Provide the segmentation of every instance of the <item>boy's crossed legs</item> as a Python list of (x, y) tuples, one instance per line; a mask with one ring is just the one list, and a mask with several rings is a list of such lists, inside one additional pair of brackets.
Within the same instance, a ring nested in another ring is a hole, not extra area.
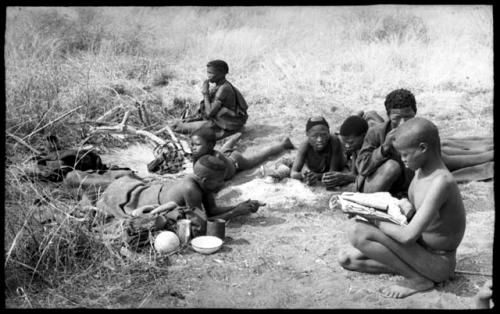
[(381, 293), (389, 297), (402, 298), (421, 291), (425, 291), (434, 287), (434, 283), (445, 281), (453, 275), (456, 263), (455, 252), (441, 255), (430, 252), (419, 244), (414, 242), (405, 244), (399, 243), (386, 235), (376, 227), (368, 223), (360, 222), (355, 224), (354, 228), (349, 235), (349, 240), (356, 249), (352, 250), (341, 255), (339, 259), (340, 265), (344, 268), (350, 270), (371, 273), (395, 273), (404, 276), (404, 280), (395, 285), (380, 289)]

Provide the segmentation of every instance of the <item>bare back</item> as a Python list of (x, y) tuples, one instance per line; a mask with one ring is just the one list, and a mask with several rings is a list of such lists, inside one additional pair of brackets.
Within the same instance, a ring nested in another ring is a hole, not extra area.
[(436, 189), (436, 184), (440, 186), (442, 202), (438, 209), (434, 213), (428, 224), (422, 233), (420, 241), (429, 248), (437, 250), (453, 251), (457, 248), (463, 237), (465, 229), (465, 212), (461, 194), (455, 181), (451, 173), (446, 169), (438, 169), (431, 174), (425, 177), (421, 174), (420, 170), (417, 171), (410, 185), (408, 193), (410, 201), (415, 207), (418, 213), (419, 208), (423, 205), (432, 189)]

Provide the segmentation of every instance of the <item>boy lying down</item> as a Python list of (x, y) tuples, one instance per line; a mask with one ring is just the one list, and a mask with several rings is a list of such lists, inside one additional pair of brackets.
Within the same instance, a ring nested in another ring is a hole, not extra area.
[(248, 200), (234, 206), (221, 207), (216, 205), (214, 194), (224, 186), (223, 176), (225, 171), (225, 164), (215, 156), (204, 155), (194, 165), (193, 173), (182, 179), (169, 183), (146, 183), (137, 177), (125, 176), (117, 179), (109, 184), (97, 203), (97, 207), (119, 218), (124, 218), (149, 213), (154, 214), (173, 209), (178, 206), (185, 206), (195, 209), (195, 213), (204, 218), (211, 217), (230, 219), (238, 216), (256, 212), (260, 206), (266, 205), (257, 200)]
[(224, 162), (225, 166), (224, 180), (229, 180), (234, 177), (236, 173), (242, 171), (250, 169), (262, 163), (267, 159), (282, 153), (286, 150), (294, 149), (294, 146), (287, 136), (282, 142), (270, 146), (260, 151), (255, 152), (249, 156), (244, 155), (239, 152), (232, 149), (232, 143), (225, 143), (220, 152), (214, 149), (216, 142), (216, 134), (212, 129), (203, 127), (193, 132), (191, 136), (191, 145), (194, 163), (203, 156), (208, 155), (217, 157)]
[(340, 255), (339, 262), (342, 267), (349, 270), (371, 273), (394, 273), (404, 276), (404, 280), (395, 285), (381, 288), (380, 292), (389, 297), (402, 298), (418, 292), (432, 289), (436, 283), (442, 282), (453, 276), (456, 264), (456, 250), (463, 237), (466, 223), (465, 211), (460, 192), (454, 178), (443, 162), (441, 155), (439, 134), (436, 126), (431, 122), (422, 118), (413, 118), (405, 122), (405, 128), (398, 128), (394, 135), (393, 147), (399, 152), (405, 165), (416, 172), (408, 189), (409, 200), (414, 205), (415, 213), (407, 225), (398, 225), (393, 223), (371, 219), (366, 222), (355, 222), (348, 238), (355, 248)]
[(345, 159), (340, 142), (337, 136), (330, 133), (329, 125), (323, 116), (316, 116), (308, 119), (306, 126), (306, 131), (307, 139), (300, 144), (297, 154), (292, 167), (290, 177), (304, 182), (309, 185), (313, 185), (322, 180), (323, 176), (327, 173), (333, 171), (341, 171), (345, 165)]

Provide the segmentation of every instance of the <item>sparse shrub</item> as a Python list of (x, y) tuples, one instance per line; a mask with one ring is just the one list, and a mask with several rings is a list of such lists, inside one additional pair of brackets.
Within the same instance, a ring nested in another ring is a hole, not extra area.
[(174, 75), (172, 73), (164, 71), (161, 72), (155, 76), (151, 84), (153, 86), (164, 86), (168, 85), (169, 81), (173, 79), (174, 77)]
[(415, 40), (422, 43), (428, 43), (429, 39), (427, 32), (427, 28), (421, 18), (411, 15), (399, 15), (390, 15), (383, 18), (380, 26), (373, 31), (373, 37), (381, 41), (396, 41), (399, 43), (406, 41)]
[[(369, 10), (359, 10), (354, 15), (356, 21), (357, 19), (356, 27), (351, 30), (347, 30), (347, 34), (352, 35), (362, 41), (367, 42), (395, 42), (399, 44), (410, 41), (416, 41), (425, 44), (429, 43), (429, 37), (427, 27), (422, 18), (408, 13), (402, 13), (398, 11), (394, 12), (373, 12)], [(346, 19), (353, 17), (347, 16)]]

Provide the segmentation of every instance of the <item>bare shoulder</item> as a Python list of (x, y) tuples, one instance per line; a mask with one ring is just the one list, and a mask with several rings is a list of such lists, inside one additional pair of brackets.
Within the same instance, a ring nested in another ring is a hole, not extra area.
[(433, 182), (435, 182), (440, 185), (451, 185), (455, 186), (456, 184), (456, 182), (452, 174), (446, 169), (439, 169), (441, 170), (437, 170), (435, 175), (433, 179)]
[(298, 154), (305, 154), (310, 147), (308, 140), (307, 139), (305, 140), (299, 145), (298, 150)]

